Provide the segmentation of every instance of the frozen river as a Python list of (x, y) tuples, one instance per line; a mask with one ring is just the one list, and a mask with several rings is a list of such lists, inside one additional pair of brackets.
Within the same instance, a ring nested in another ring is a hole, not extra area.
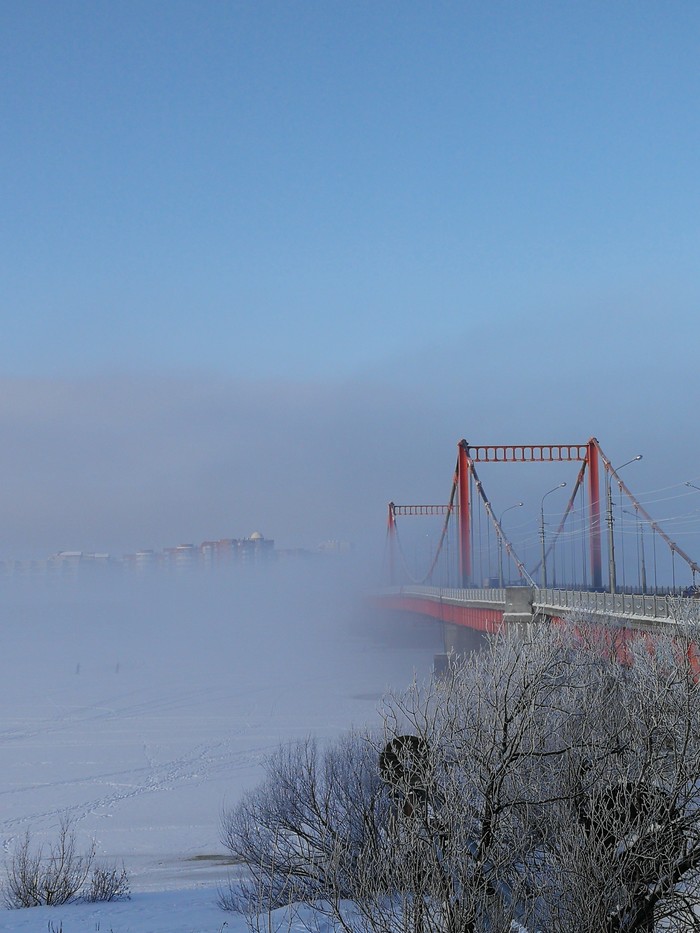
[(406, 686), (415, 671), (420, 678), (429, 676), (434, 652), (440, 650), (438, 629), (415, 624), (374, 626), (363, 615), (356, 588), (338, 579), (318, 581), (319, 568), (300, 564), (212, 574), (142, 578), (117, 574), (71, 582), (2, 580), (2, 651), (0, 655), (1, 755), (0, 782), (0, 839), (7, 854), (28, 829), (38, 839), (52, 837), (61, 814), (73, 818), (81, 839), (96, 838), (100, 853), (126, 863), (136, 891), (181, 886), (185, 877), (200, 882), (221, 873), (220, 866), (204, 857), (222, 852), (218, 837), (220, 809), (260, 779), (262, 759), (280, 742), (309, 734), (330, 738), (351, 725), (377, 722), (377, 702), (386, 689)]

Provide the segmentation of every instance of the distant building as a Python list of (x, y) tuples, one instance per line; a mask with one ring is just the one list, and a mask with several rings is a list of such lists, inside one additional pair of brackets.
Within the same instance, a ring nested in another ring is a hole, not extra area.
[(277, 557), (274, 539), (267, 539), (257, 530), (245, 539), (227, 538), (216, 540), (207, 540), (198, 545), (188, 543), (166, 548), (159, 552), (151, 549), (144, 549), (125, 555), (118, 561), (106, 553), (88, 553), (80, 551), (61, 551), (44, 560), (10, 560), (0, 561), (0, 576), (35, 576), (47, 574), (58, 576), (73, 576), (86, 567), (121, 567), (129, 572), (149, 573), (164, 569), (177, 572), (198, 568), (212, 569), (228, 563), (269, 560)]
[(158, 558), (155, 551), (149, 549), (137, 551), (133, 554), (124, 555), (122, 562), (125, 567), (141, 573), (150, 571), (156, 566)]
[(180, 571), (188, 569), (192, 567), (196, 564), (198, 556), (198, 549), (192, 544), (182, 544), (174, 547), (165, 548), (163, 552), (165, 559), (165, 563), (168, 568)]
[(353, 549), (352, 543), (346, 541), (334, 540), (329, 540), (321, 543), (318, 547), (318, 551), (325, 554), (345, 554), (350, 553)]
[(243, 559), (268, 559), (273, 555), (274, 547), (274, 540), (270, 539), (265, 539), (261, 533), (256, 531), (251, 534), (249, 538), (243, 539), (237, 542), (239, 556)]
[[(36, 561), (30, 562), (32, 575), (42, 572), (47, 572), (58, 575), (75, 575), (78, 571), (87, 566), (94, 568), (98, 567), (102, 568), (113, 567), (114, 563), (109, 554), (101, 552), (62, 551), (49, 557), (46, 562)], [(46, 571), (41, 571), (41, 565), (45, 563)]]

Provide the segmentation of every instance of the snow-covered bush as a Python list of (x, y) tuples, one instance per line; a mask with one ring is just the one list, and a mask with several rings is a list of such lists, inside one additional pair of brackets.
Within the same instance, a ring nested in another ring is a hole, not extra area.
[(5, 879), (2, 888), (3, 899), (7, 908), (25, 908), (45, 905), (54, 906), (77, 900), (108, 901), (129, 896), (129, 880), (126, 870), (97, 862), (94, 842), (82, 853), (77, 852), (75, 831), (70, 820), (64, 819), (60, 823), (57, 841), (46, 850), (42, 845), (35, 846), (28, 831), (5, 863)]
[[(345, 928), (380, 933), (490, 933), (515, 927), (552, 933), (648, 933), (662, 921), (665, 929), (693, 928), (700, 862), (700, 697), (694, 659), (698, 633), (683, 626), (635, 640), (613, 626), (606, 630), (579, 622), (574, 626), (537, 626), (495, 637), (482, 651), (451, 665), (445, 677), (385, 700), (383, 738), (353, 735), (321, 754), (312, 741), (280, 750), (270, 761), (266, 781), (223, 817), (223, 838), (231, 853), (250, 868), (254, 882), (241, 901), (231, 889), (224, 906), (270, 909), (294, 901), (313, 902)], [(627, 661), (624, 666), (616, 659), (622, 647)]]
[(298, 901), (316, 901), (332, 896), (346, 898), (357, 896), (357, 862), (387, 821), (388, 801), (377, 771), (374, 743), (357, 733), (352, 733), (322, 749), (311, 737), (279, 748), (266, 763), (267, 776), (262, 785), (244, 796), (237, 806), (222, 814), (222, 841), (234, 858), (249, 867), (252, 879), (248, 883), (232, 885), (221, 893), (220, 900), (225, 908), (247, 910), (265, 906), (276, 907)]
[(101, 863), (93, 866), (89, 882), (83, 889), (81, 893), (81, 898), (88, 902), (106, 902), (130, 898), (130, 880), (129, 875), (124, 865), (118, 866), (114, 864)]

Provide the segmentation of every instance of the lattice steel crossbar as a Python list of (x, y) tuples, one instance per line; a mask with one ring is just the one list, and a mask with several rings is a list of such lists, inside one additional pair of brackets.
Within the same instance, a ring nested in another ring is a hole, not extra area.
[(450, 505), (393, 505), (393, 511), (394, 515), (444, 515), (450, 513), (454, 510), (454, 506)]
[(569, 445), (484, 445), (468, 446), (468, 456), (474, 462), (559, 462), (586, 461), (588, 450), (588, 444), (571, 444)]

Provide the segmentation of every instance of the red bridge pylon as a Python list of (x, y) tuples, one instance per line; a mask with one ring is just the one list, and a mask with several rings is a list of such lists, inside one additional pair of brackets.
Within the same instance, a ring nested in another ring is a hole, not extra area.
[[(389, 502), (387, 528), (390, 580), (395, 583), (397, 535), (396, 515), (445, 515), (445, 520), (437, 549), (427, 575), (421, 582), (430, 580), (446, 538), (448, 525), (453, 512), (457, 517), (457, 532), (460, 585), (467, 587), (473, 583), (472, 552), (472, 517), (474, 490), (480, 499), (500, 541), (524, 582), (535, 583), (504, 533), (476, 471), (476, 463), (500, 463), (507, 464), (530, 463), (581, 462), (581, 466), (561, 521), (550, 545), (551, 550), (574, 507), (576, 497), (587, 476), (588, 505), (587, 512), (588, 546), (592, 589), (603, 589), (602, 557), (600, 467), (601, 459), (606, 473), (606, 488), (610, 499), (610, 484), (613, 476), (635, 510), (663, 540), (673, 555), (678, 554), (691, 569), (694, 579), (700, 568), (653, 520), (624, 483), (603, 452), (597, 439), (593, 437), (583, 444), (509, 445), (471, 445), (463, 438), (458, 444), (458, 456), (448, 505), (398, 505)], [(615, 590), (614, 551), (612, 536), (612, 516), (608, 515), (608, 531), (611, 570), (609, 583), (611, 590)]]
[[(560, 531), (573, 507), (576, 495), (583, 481), (585, 472), (588, 466), (589, 520), (589, 541), (592, 584), (594, 588), (602, 587), (602, 571), (599, 472), (599, 445), (596, 438), (592, 438), (585, 444), (515, 445), (485, 445), (471, 446), (464, 439), (459, 442), (457, 467), (459, 494), (458, 519), (459, 523), (460, 569), (463, 587), (472, 579), (471, 552), (471, 510), (469, 494), (470, 476), (484, 502), (488, 514), (493, 517), (493, 512), (479, 480), (474, 464), (481, 463), (583, 462), (560, 526)], [(499, 525), (498, 533), (505, 538)]]

